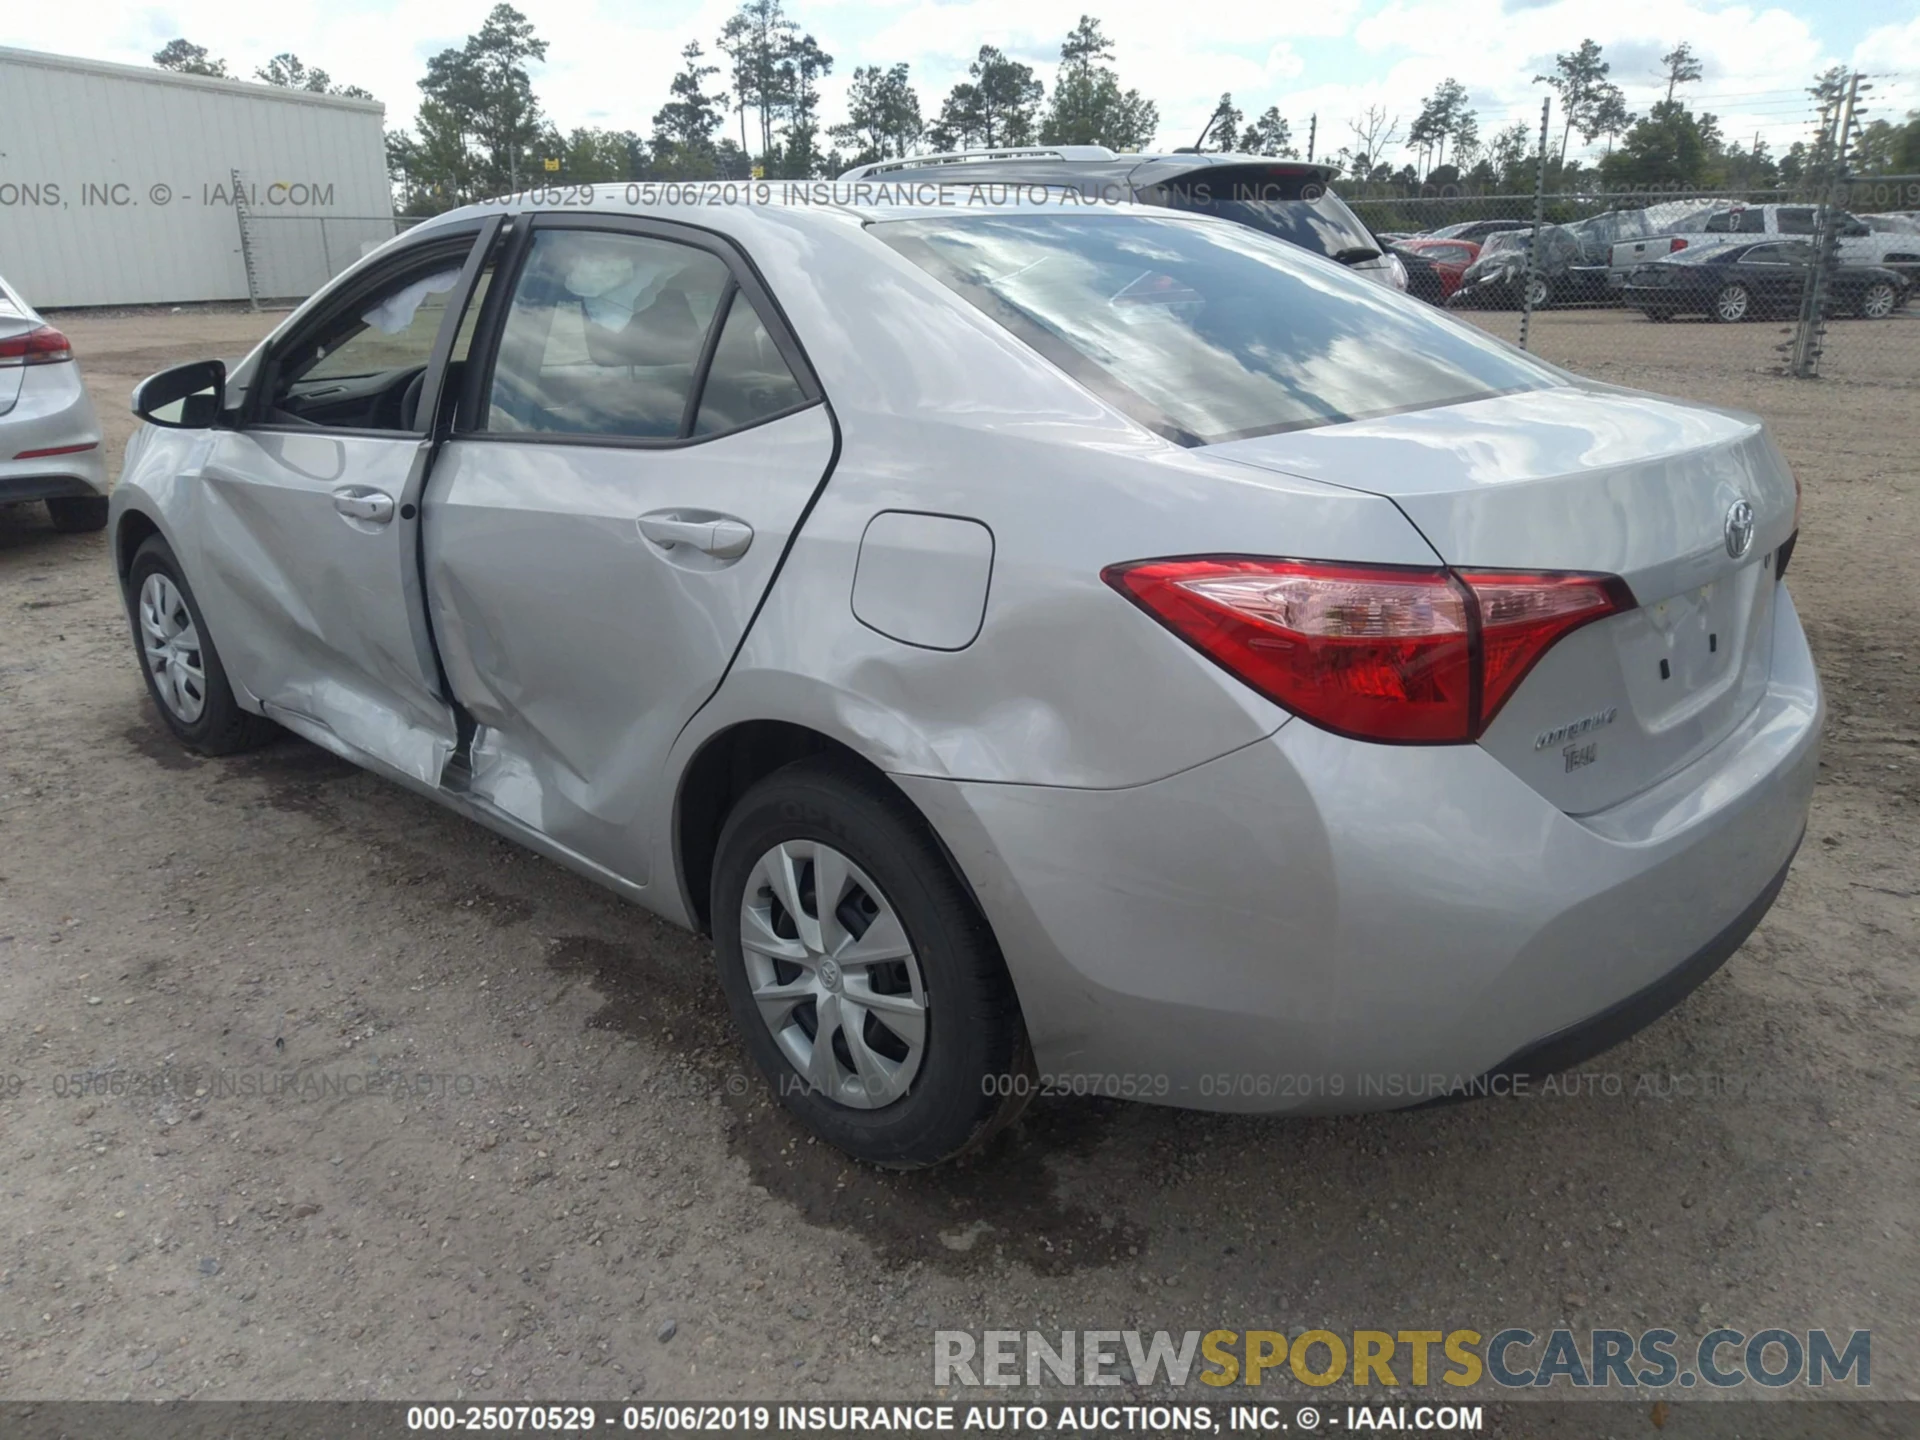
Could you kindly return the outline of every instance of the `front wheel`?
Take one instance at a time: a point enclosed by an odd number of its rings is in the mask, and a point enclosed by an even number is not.
[[[1752,309],[1752,299],[1749,291],[1743,284],[1729,283],[1721,288],[1714,297],[1712,308],[1713,318],[1719,322],[1732,323],[1747,320]]]
[[[1018,1113],[1031,1091],[1027,1041],[1012,986],[993,936],[918,813],[890,786],[848,764],[806,759],[757,782],[736,805],[720,836],[712,889],[713,930],[722,984],[747,1048],[782,1103],[825,1140],[863,1161],[903,1170],[939,1163],[980,1145]]]
[[[239,707],[199,608],[170,547],[156,534],[145,541],[134,556],[127,584],[129,615],[144,680],[164,723],[184,745],[208,755],[225,755],[256,747],[280,733],[272,722]]]
[[[1550,290],[1548,282],[1544,277],[1534,276],[1527,283],[1525,291],[1525,300],[1529,309],[1536,310],[1545,308],[1549,302]]]

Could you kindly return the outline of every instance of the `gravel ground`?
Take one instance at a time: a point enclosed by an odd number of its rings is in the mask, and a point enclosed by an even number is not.
[[[1920,1399],[1916,974],[1920,660],[1913,350],[1839,334],[1830,353],[1847,383],[1774,378],[1776,326],[1663,325],[1602,313],[1544,317],[1534,332],[1544,354],[1609,381],[1754,409],[1766,415],[1806,486],[1805,517],[1791,580],[1829,688],[1831,728],[1808,840],[1776,909],[1739,955],[1682,1007],[1592,1068],[1622,1078],[1626,1094],[1583,1093],[1352,1119],[1260,1121],[1099,1102],[1044,1102],[973,1164],[906,1178],[859,1169],[806,1138],[746,1077],[702,943],[403,791],[291,738],[236,762],[191,759],[165,736],[142,691],[102,537],[56,535],[37,506],[0,511],[0,1378],[2,1398],[868,1398],[929,1391],[934,1328],[1474,1328],[1872,1328],[1875,1394]],[[243,350],[275,317],[210,308],[63,317],[107,421],[116,471],[133,381],[172,361]],[[1674,1074],[1757,1082],[1747,1092],[1634,1095],[1639,1077]]]

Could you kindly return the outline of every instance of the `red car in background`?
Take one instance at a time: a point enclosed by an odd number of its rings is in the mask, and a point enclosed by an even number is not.
[[[1435,237],[1416,236],[1394,242],[1392,249],[1405,255],[1410,255],[1426,263],[1418,267],[1422,272],[1430,269],[1434,278],[1423,285],[1414,284],[1411,266],[1409,292],[1436,303],[1442,303],[1458,289],[1466,269],[1478,257],[1480,245],[1473,241]],[[1438,293],[1419,294],[1422,289],[1430,290],[1437,280]]]

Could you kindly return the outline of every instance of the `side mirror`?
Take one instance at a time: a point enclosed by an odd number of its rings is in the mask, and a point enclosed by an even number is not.
[[[134,389],[131,409],[138,418],[155,425],[170,428],[202,429],[212,426],[224,407],[226,368],[221,360],[207,360],[180,365],[147,377]]]

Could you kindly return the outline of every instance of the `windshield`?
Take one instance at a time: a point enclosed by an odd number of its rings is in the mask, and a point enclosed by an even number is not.
[[[1374,258],[1382,246],[1339,197],[1326,190],[1313,172],[1302,173],[1236,166],[1220,166],[1192,173],[1157,187],[1153,199],[1172,208],[1213,215],[1242,224],[1326,256],[1348,260]]]
[[[1179,444],[1202,444],[1454,403],[1558,383],[1556,375],[1480,332],[1243,227],[1135,214],[1025,214],[887,222],[871,227],[876,235],[1124,413]]]

